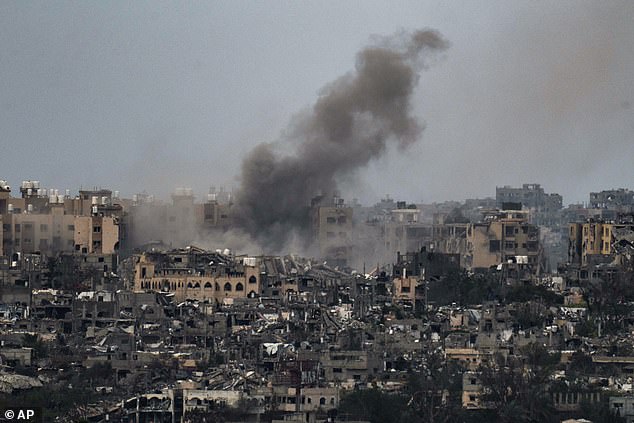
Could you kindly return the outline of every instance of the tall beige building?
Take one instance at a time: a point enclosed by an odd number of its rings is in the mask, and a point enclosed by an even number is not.
[[[79,196],[71,198],[66,194],[60,195],[57,190],[45,190],[39,187],[39,181],[23,181],[20,189],[21,197],[10,197],[11,189],[4,183],[0,184],[0,218],[1,224],[0,255],[40,253],[46,255],[53,255],[60,252],[71,252],[111,254],[118,250],[121,233],[119,226],[121,207],[112,203],[112,195],[110,190],[81,191]]]
[[[330,266],[345,266],[349,265],[352,257],[353,239],[353,209],[345,205],[343,199],[334,196],[330,204],[323,204],[321,196],[313,200],[312,209],[312,226],[314,239],[318,242],[321,258],[327,261]]]
[[[486,216],[484,222],[469,225],[467,235],[468,251],[467,267],[471,269],[486,268],[509,263],[524,265],[538,271],[541,265],[541,258],[542,254],[539,237],[539,227],[528,222],[528,211],[516,210],[494,211]]]

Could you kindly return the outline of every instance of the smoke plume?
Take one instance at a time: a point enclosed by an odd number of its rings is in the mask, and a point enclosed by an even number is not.
[[[341,77],[324,87],[313,107],[295,119],[281,143],[262,143],[255,147],[243,161],[240,186],[234,207],[236,221],[240,227],[268,249],[279,250],[291,235],[302,234],[309,228],[308,207],[313,197],[320,195],[329,200],[336,191],[338,178],[350,174],[384,153],[388,144],[394,143],[403,149],[418,139],[423,126],[411,113],[411,98],[424,65],[426,54],[446,48],[447,42],[435,31],[423,30],[411,33],[404,32],[388,38],[383,38],[373,45],[365,48],[357,54],[355,70]]]

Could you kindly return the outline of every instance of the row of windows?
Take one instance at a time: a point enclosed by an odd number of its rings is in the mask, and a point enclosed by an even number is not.
[[[48,230],[48,224],[40,224],[40,231],[43,232],[47,232]],[[11,230],[11,225],[9,224],[3,224],[3,231],[6,232],[10,232]],[[15,232],[21,232],[22,226],[21,224],[16,224],[14,225],[15,229]],[[32,229],[32,224],[28,223],[24,223],[26,224],[23,224],[25,230],[29,230]],[[67,230],[70,231],[74,231],[75,229],[74,225],[67,225]],[[99,227],[99,231],[94,231],[96,232],[100,232],[101,227],[100,229]]]
[[[160,289],[173,290],[183,287],[183,282],[170,282],[164,281],[163,283],[154,281],[141,281],[141,288],[146,289]],[[213,286],[211,282],[206,282],[202,287],[204,289],[214,289],[216,292],[221,290],[220,284],[216,281]],[[192,289],[201,289],[201,282],[195,281],[197,282],[188,282],[185,288]],[[231,282],[226,282],[223,287],[223,291],[227,292],[231,292],[233,289]],[[235,291],[244,291],[244,285],[239,281],[235,286]]]

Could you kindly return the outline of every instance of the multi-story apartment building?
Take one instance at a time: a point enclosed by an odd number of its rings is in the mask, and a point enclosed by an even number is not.
[[[1,228],[0,255],[4,255],[40,253],[46,255],[54,255],[61,252],[72,252],[106,254],[113,254],[118,250],[121,233],[119,224],[122,213],[121,205],[113,204],[111,192],[106,190],[92,191],[80,191],[79,197],[71,198],[65,194],[60,196],[56,190],[44,191],[37,181],[24,181],[20,188],[21,198],[10,197],[10,189],[5,183],[0,191],[0,212]]]
[[[331,266],[349,266],[352,254],[353,236],[353,209],[345,205],[343,199],[334,196],[331,204],[322,204],[322,197],[316,197],[312,202],[312,230],[314,239],[318,242],[321,257],[325,259]]]
[[[634,192],[628,189],[620,188],[621,189],[607,190],[596,192],[591,192],[589,196],[589,208],[627,208],[631,209],[634,205]]]
[[[622,217],[614,221],[599,221],[591,220],[581,223],[569,223],[569,261],[574,264],[582,266],[586,266],[601,262],[611,261],[616,253],[615,244],[620,233],[634,231],[634,222],[622,216]]]
[[[489,213],[482,222],[469,225],[467,234],[468,250],[466,267],[472,269],[484,269],[511,263],[530,268],[532,273],[541,269],[541,250],[539,236],[539,228],[535,225],[528,222],[528,212],[520,210],[500,210]]]
[[[561,210],[563,206],[563,200],[561,195],[553,193],[549,194],[545,193],[543,188],[538,184],[523,184],[521,188],[515,188],[508,186],[496,187],[496,199],[497,207],[502,207],[506,203],[520,203],[527,208],[546,213]]]

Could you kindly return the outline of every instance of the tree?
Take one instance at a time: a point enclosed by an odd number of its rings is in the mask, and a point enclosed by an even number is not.
[[[409,398],[408,404],[413,414],[411,421],[432,422],[445,422],[452,421],[460,416],[461,406],[462,380],[463,368],[453,361],[446,362],[440,353],[433,353],[428,356],[422,372],[417,374],[412,374],[409,378],[406,386],[405,393]]]
[[[479,378],[483,389],[482,402],[495,413],[495,420],[503,422],[558,422],[556,411],[551,400],[547,395],[546,387],[548,382],[549,370],[538,366],[528,366],[516,357],[509,357],[505,359],[501,355],[497,355],[490,365],[481,366]],[[540,361],[540,353],[536,352],[530,360]]]
[[[33,348],[36,358],[46,358],[48,355],[48,348],[46,344],[41,340],[37,334],[33,335],[29,334],[25,334],[22,339],[22,346],[29,348]]]
[[[356,419],[363,420],[367,420],[373,423],[403,423],[413,421],[408,418],[408,414],[407,397],[397,394],[389,394],[373,388],[366,390],[356,390],[344,396],[341,401],[339,407],[339,414],[349,415]]]

